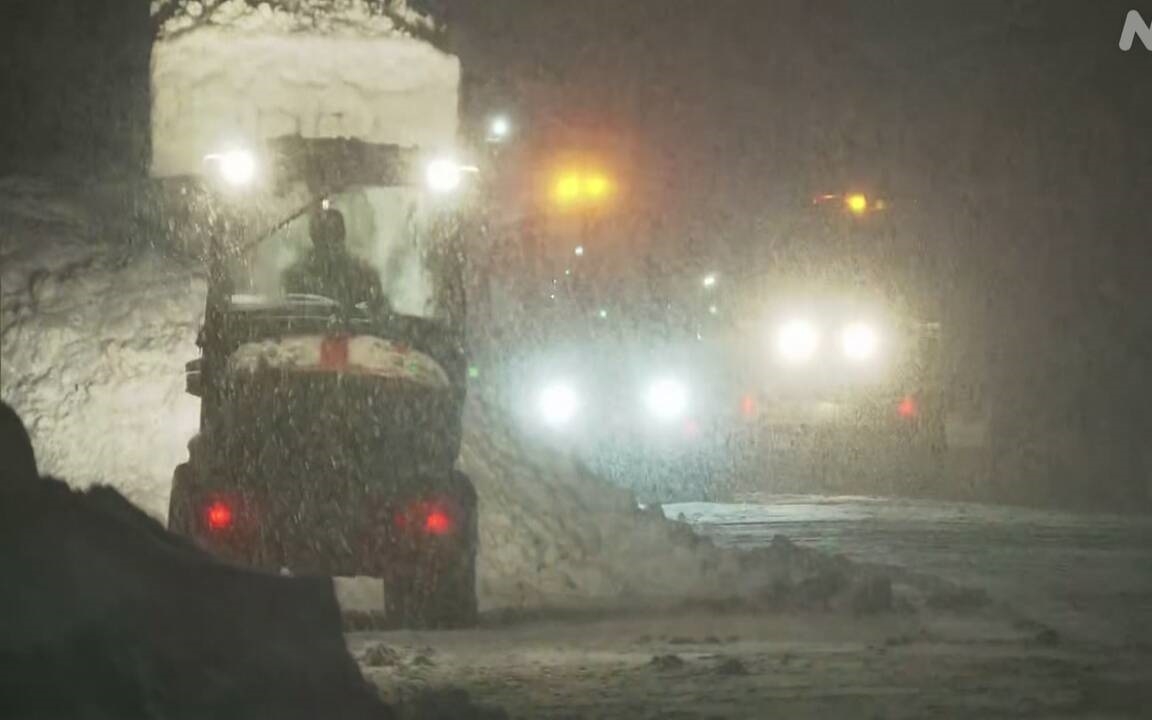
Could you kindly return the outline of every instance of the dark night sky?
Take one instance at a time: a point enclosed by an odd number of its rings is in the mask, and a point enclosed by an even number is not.
[[[1012,256],[1030,271],[1024,288],[1043,296],[1036,271],[1057,276],[1095,266],[1131,267],[1131,260],[1147,263],[1148,199],[1152,185],[1152,53],[1120,53],[1116,43],[1129,2],[962,2],[862,1],[686,2],[679,0],[587,1],[578,6],[499,0],[483,3],[453,2],[461,56],[491,94],[474,98],[478,110],[512,101],[530,131],[560,122],[618,133],[634,140],[646,171],[635,182],[658,197],[657,206],[669,226],[710,241],[715,252],[735,259],[771,229],[780,208],[800,198],[850,185],[882,191],[916,206],[925,237],[972,276],[969,291],[985,283],[1007,293],[1005,256]]]
[[[999,398],[1000,415],[1044,417],[1037,427],[1070,427],[1095,440],[1141,445],[1152,428],[1152,306],[1146,284],[1152,268],[1152,51],[1117,49],[1123,17],[1134,6],[1152,18],[1148,0],[935,0],[613,0],[436,0],[453,27],[450,37],[473,83],[465,108],[478,116],[492,107],[513,107],[529,149],[554,142],[558,131],[625,138],[640,172],[633,180],[673,233],[702,239],[704,252],[733,263],[771,231],[777,210],[797,197],[850,184],[879,188],[917,208],[913,222],[944,263],[948,311],[963,364]],[[147,158],[147,3],[127,0],[4,0],[0,20],[0,94],[0,173],[37,171],[85,177],[139,172]]]

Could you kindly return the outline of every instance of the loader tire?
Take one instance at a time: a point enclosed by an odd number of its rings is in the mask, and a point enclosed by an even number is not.
[[[454,470],[450,477],[448,491],[464,506],[466,515],[463,524],[463,533],[454,553],[436,556],[414,566],[410,565],[385,576],[385,608],[388,617],[404,627],[419,628],[457,628],[475,625],[478,618],[478,603],[476,589],[476,562],[478,543],[478,507],[475,489],[470,479],[463,473]]]
[[[448,566],[389,577],[385,579],[385,603],[387,616],[402,627],[427,629],[469,627],[476,623],[478,615],[475,553],[474,549]]]

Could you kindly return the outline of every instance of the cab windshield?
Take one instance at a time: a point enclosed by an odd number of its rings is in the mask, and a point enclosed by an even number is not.
[[[445,214],[431,207],[420,190],[410,187],[358,187],[334,194],[283,223],[230,261],[231,304],[234,309],[275,306],[328,305],[369,312],[380,311],[427,319],[446,319],[451,288],[457,276],[446,263],[451,254],[444,251],[448,229]]]

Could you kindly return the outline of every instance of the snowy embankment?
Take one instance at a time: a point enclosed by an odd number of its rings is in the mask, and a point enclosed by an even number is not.
[[[152,514],[164,518],[172,468],[186,457],[185,444],[197,428],[198,401],[183,393],[183,363],[196,355],[194,339],[203,309],[205,287],[196,264],[170,250],[130,237],[129,226],[91,193],[66,195],[37,182],[0,179],[0,394],[26,418],[45,471],[81,486],[100,481],[114,485]],[[526,608],[675,603],[690,599],[755,595],[769,587],[796,586],[834,574],[829,593],[840,592],[850,584],[846,566],[782,543],[751,555],[720,549],[695,537],[687,527],[638,510],[631,496],[591,475],[567,457],[518,437],[499,411],[474,398],[467,409],[462,468],[474,478],[481,500],[480,594],[483,607]]]
[[[45,184],[15,179],[0,180],[0,394],[22,414],[33,435],[43,471],[64,477],[80,487],[99,481],[114,484],[151,513],[164,516],[172,467],[186,454],[185,443],[198,426],[198,401],[183,393],[183,362],[196,356],[195,335],[203,308],[205,286],[193,264],[143,243],[135,246],[124,238],[97,237],[100,220],[83,202],[60,194]]]

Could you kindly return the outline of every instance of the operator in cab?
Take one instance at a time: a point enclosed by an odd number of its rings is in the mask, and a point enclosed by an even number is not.
[[[385,300],[379,276],[369,263],[353,255],[347,248],[345,223],[342,213],[333,209],[324,209],[311,215],[309,226],[312,249],[283,273],[283,285],[285,293],[319,295],[336,301],[347,309],[365,302],[370,312],[383,308]]]

